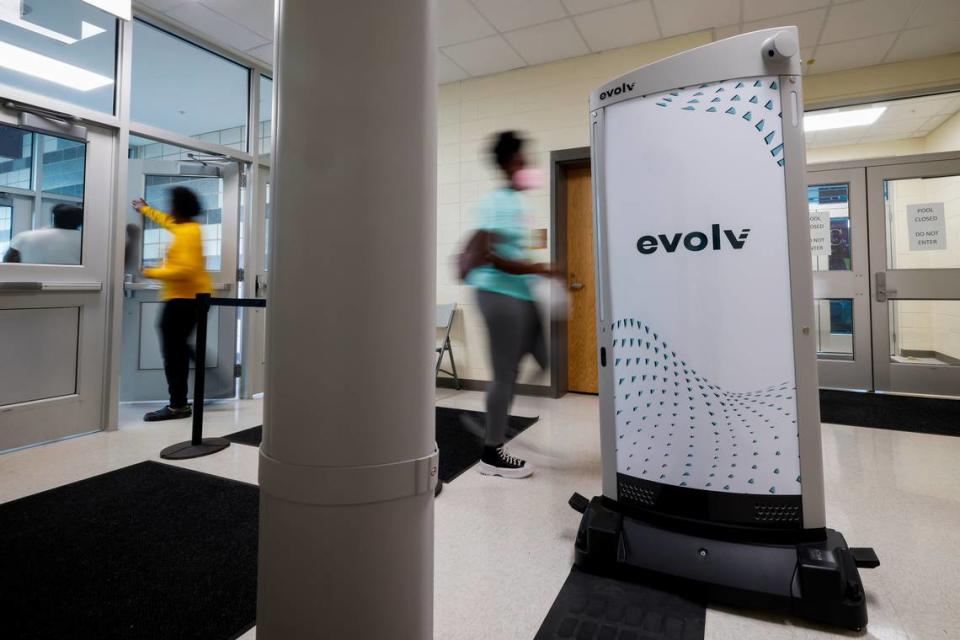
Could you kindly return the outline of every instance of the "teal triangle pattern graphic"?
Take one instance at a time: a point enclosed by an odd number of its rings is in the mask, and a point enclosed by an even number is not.
[[[614,358],[616,425],[616,455],[618,471],[635,477],[676,485],[739,493],[800,494],[799,456],[797,442],[795,389],[792,382],[781,382],[750,391],[737,391],[723,388],[702,375],[658,333],[650,341],[651,328],[638,318],[625,318],[610,324]]]
[[[780,111],[779,85],[776,80],[756,78],[742,81],[725,81],[672,91],[659,96],[655,103],[658,107],[667,108],[676,103],[682,111],[695,112],[699,110],[693,106],[701,103],[701,97],[712,93],[713,97],[709,101],[710,105],[700,111],[704,113],[723,113],[729,115],[740,115],[739,120],[750,123],[758,134],[758,142],[766,147],[778,166],[784,167],[782,128],[782,115]],[[749,87],[753,93],[749,98],[743,97],[737,90]],[[743,102],[745,109],[740,112],[730,103]],[[758,105],[750,108],[749,104]]]

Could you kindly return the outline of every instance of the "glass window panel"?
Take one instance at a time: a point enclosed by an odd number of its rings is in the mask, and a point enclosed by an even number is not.
[[[81,263],[83,208],[85,176],[85,143],[0,124],[0,185],[5,191],[0,197],[0,243],[2,260],[7,263],[60,264],[76,265]]]
[[[0,201],[0,256],[4,255],[8,249],[12,236],[12,216],[13,214],[12,199],[4,199]]]
[[[269,271],[270,261],[270,230],[271,208],[270,200],[271,188],[270,182],[269,181],[265,183],[265,215],[264,238],[265,257],[264,264],[264,271]]]
[[[960,268],[960,175],[948,177],[884,180],[884,200],[886,209],[887,239],[887,261],[889,269],[931,269]]]
[[[28,190],[32,189],[33,147],[33,136],[31,132],[10,126],[0,125],[0,187],[9,187]]]
[[[818,357],[825,359],[853,359],[853,299],[817,299],[815,303],[815,323]]]
[[[890,357],[893,362],[909,364],[960,366],[960,300],[891,300],[888,304],[890,316]]]
[[[141,21],[134,21],[132,115],[134,121],[158,127],[192,137],[246,151],[249,69]],[[160,157],[167,157],[161,150]]]
[[[51,193],[82,198],[83,194],[85,163],[85,144],[81,142],[70,140],[49,135],[40,135],[42,174],[42,190],[47,193]]]
[[[116,17],[81,0],[1,0],[0,5],[0,84],[6,85],[101,112],[114,113],[114,102],[118,21]]]
[[[194,220],[201,225],[205,261],[207,269],[214,271],[220,271],[222,262],[221,249],[221,215],[223,203],[223,180],[219,177],[179,175],[148,175],[144,176],[145,182],[144,199],[154,208],[166,212],[171,210],[170,192],[173,187],[182,186],[190,189],[195,192],[201,202],[201,214]],[[144,226],[142,254],[144,267],[152,267],[159,266],[172,238],[170,234],[151,221],[144,218]]]
[[[816,236],[818,232],[824,244],[829,243],[829,253],[812,253],[813,271],[848,271],[852,269],[851,234],[849,211],[849,185],[845,183],[812,185],[808,187],[808,201],[811,229],[811,244],[816,246]]]
[[[270,156],[272,149],[272,135],[271,131],[272,123],[272,102],[273,80],[261,74],[259,90],[260,94],[259,115],[259,131],[260,139],[259,144],[260,154],[264,156]]]

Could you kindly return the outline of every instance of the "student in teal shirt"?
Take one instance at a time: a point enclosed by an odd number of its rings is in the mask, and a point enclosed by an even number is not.
[[[547,364],[547,353],[539,312],[535,305],[531,284],[533,278],[552,274],[549,265],[532,263],[528,256],[529,231],[524,220],[526,210],[520,192],[532,187],[532,172],[526,169],[522,149],[524,140],[509,130],[498,135],[492,150],[497,164],[506,179],[506,185],[484,196],[477,205],[478,228],[489,233],[488,262],[471,270],[465,281],[477,288],[478,305],[487,325],[494,380],[488,386],[486,401],[486,428],[484,449],[478,469],[480,473],[508,478],[525,478],[532,474],[533,468],[525,461],[509,455],[504,449],[508,414],[514,394],[520,361],[529,352],[543,369]]]

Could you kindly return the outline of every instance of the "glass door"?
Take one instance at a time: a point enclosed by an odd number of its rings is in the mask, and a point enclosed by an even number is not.
[[[170,145],[132,137],[128,163],[128,201],[141,196],[156,209],[169,211],[169,191],[176,186],[184,186],[194,191],[200,199],[202,211],[197,221],[201,224],[206,264],[214,283],[214,297],[231,297],[236,295],[240,198],[240,168],[237,162],[220,158],[212,158]],[[168,398],[157,325],[163,305],[159,297],[160,283],[144,279],[140,273],[142,268],[155,266],[161,262],[170,238],[168,233],[130,208],[127,215],[128,235],[128,252],[124,286],[123,344],[120,401],[160,401]],[[205,397],[210,398],[234,397],[235,391],[236,336],[237,332],[236,309],[228,307],[212,307],[208,318]]]
[[[819,382],[821,387],[849,389],[872,389],[872,381],[866,204],[865,171],[858,169],[815,170],[808,172],[808,195],[815,303],[815,330],[817,341]]]
[[[0,109],[0,259],[0,415],[0,451],[26,446],[102,429],[106,419],[106,390],[109,265],[113,203],[114,133],[94,127],[51,122],[36,114]]]
[[[869,167],[867,175],[869,195],[872,280],[873,288],[872,304],[874,369],[876,389],[884,391],[960,396],[960,157],[949,159]]]

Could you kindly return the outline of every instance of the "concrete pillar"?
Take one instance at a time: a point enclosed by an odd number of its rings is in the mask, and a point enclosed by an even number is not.
[[[433,565],[433,488],[436,481],[432,363],[434,345],[436,160],[433,7],[432,0],[352,0],[348,2],[277,0],[270,296],[268,304],[264,439],[260,454],[261,506],[257,637],[262,640],[313,638],[425,639],[432,637]]]

